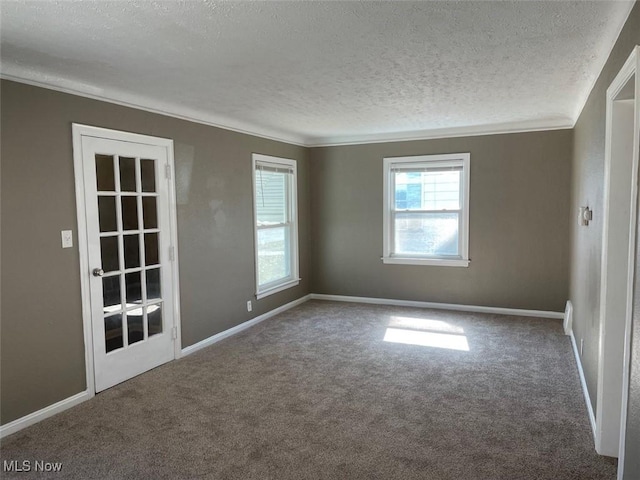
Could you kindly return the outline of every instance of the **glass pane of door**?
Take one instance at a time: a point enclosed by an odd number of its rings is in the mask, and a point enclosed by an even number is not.
[[[151,159],[141,159],[141,183],[143,192],[156,192],[155,177],[155,161]]]
[[[97,191],[105,191],[114,192],[116,188],[115,185],[114,162],[113,156],[103,155],[96,155],[96,169]]]
[[[120,190],[124,192],[136,192],[136,158],[120,157],[119,161],[120,177]]]
[[[151,196],[146,196],[142,198],[143,210],[143,219],[144,229],[154,229],[158,227],[157,216],[157,202],[155,197]]]
[[[128,343],[130,345],[144,340],[143,317],[143,308],[139,308],[127,312]]]
[[[151,305],[147,307],[147,311],[148,325],[149,336],[157,334],[162,333],[163,329],[162,324],[162,304],[157,304],[155,305]]]
[[[139,228],[138,217],[137,200],[136,196],[126,196],[121,199],[122,207],[122,225],[124,230],[136,230]]]
[[[149,337],[163,332],[163,303],[161,286],[160,247],[160,233],[158,229],[158,197],[156,181],[157,167],[154,159],[95,154],[95,165],[97,190],[102,193],[97,197],[99,219],[101,267],[104,272],[102,279],[102,296],[104,319],[105,353],[127,348],[132,345],[143,343]]]
[[[101,232],[112,232],[117,230],[116,196],[99,196],[98,199],[99,224]]]
[[[115,276],[103,278],[103,306],[105,314],[115,312],[120,310],[122,305],[121,290],[120,284],[121,280],[120,274]]]
[[[114,350],[122,348],[124,345],[123,340],[122,317],[122,313],[113,315],[104,318],[105,330],[105,336],[106,352],[108,353]]]

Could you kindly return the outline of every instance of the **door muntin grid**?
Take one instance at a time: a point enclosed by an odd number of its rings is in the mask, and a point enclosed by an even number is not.
[[[158,160],[141,157],[124,156],[98,153],[95,157],[101,265],[105,273],[102,279],[102,291],[105,344],[105,353],[115,352],[145,341],[164,331],[161,277],[160,252],[162,248],[158,212]]]

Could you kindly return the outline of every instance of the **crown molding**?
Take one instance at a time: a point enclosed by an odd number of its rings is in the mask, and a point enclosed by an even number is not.
[[[33,74],[3,63],[0,78],[7,80],[100,101],[171,117],[270,140],[301,146],[307,146],[304,137],[268,129],[261,128],[251,124],[204,112],[167,103],[160,102],[147,98],[112,89],[106,89],[75,81],[58,77],[49,77],[39,74]]]
[[[417,131],[325,137],[307,137],[258,127],[252,124],[171,104],[160,102],[147,98],[112,89],[106,89],[64,78],[51,76],[4,63],[0,74],[0,78],[29,85],[145,111],[248,135],[303,147],[326,147],[425,140],[461,137],[491,135],[569,129],[574,127],[575,121],[568,118],[558,118],[484,125],[421,130]]]
[[[574,125],[571,119],[545,119],[533,121],[516,122],[499,124],[424,130],[409,132],[388,133],[353,136],[316,138],[306,143],[306,147],[323,147],[356,145],[380,143],[401,142],[450,138],[519,133],[571,129]]]

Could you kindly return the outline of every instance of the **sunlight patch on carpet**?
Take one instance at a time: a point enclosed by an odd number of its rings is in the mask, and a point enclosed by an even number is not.
[[[399,316],[391,316],[388,325],[389,327],[394,328],[418,330],[422,330],[426,331],[459,334],[464,334],[464,329],[463,328],[441,320],[436,320],[425,318],[418,318]]]
[[[385,335],[383,340],[387,342],[439,348],[463,351],[469,351],[469,347],[466,336],[457,334],[442,333],[393,328],[387,328]]]

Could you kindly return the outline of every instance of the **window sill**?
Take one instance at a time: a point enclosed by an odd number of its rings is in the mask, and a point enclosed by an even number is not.
[[[388,264],[420,265],[442,266],[457,267],[468,267],[471,260],[461,259],[448,259],[426,258],[395,257],[382,257],[383,263]]]
[[[256,299],[260,299],[279,292],[284,290],[298,285],[300,281],[300,278],[296,278],[298,279],[291,280],[279,285],[271,287],[262,291],[257,292]]]

